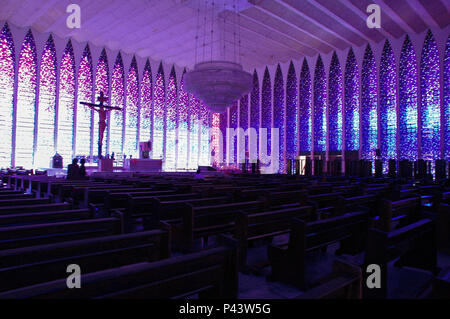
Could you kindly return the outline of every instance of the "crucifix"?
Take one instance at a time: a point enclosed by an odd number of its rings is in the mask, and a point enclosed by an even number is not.
[[[99,113],[99,123],[98,121],[99,126],[98,149],[98,158],[102,160],[102,144],[103,140],[104,132],[106,128],[106,121],[108,112],[115,110],[122,110],[121,108],[112,106],[105,105],[103,104],[109,100],[105,97],[103,92],[100,92],[100,95],[97,100],[100,104],[96,104],[87,102],[80,102],[80,104],[88,106],[91,109]]]

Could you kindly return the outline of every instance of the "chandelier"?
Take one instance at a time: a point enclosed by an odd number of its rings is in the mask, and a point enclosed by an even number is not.
[[[193,70],[188,72],[184,76],[184,80],[185,90],[201,100],[209,109],[212,113],[222,113],[226,111],[227,107],[232,106],[234,102],[250,92],[253,86],[253,78],[251,74],[244,71],[242,65],[236,61],[236,20],[233,24],[234,30],[234,62],[225,60],[226,52],[225,39],[223,42],[222,59],[213,59],[214,29],[214,22],[215,18],[214,11],[215,1],[211,0],[211,7],[212,14],[211,21],[211,58],[208,60],[205,59],[206,36],[203,37],[203,62],[197,63],[198,36],[199,24],[197,25],[196,44],[196,51],[195,55],[196,63]],[[234,17],[238,16],[240,18],[235,2],[233,6],[234,10]],[[223,37],[225,37],[225,23],[226,17],[223,13]],[[205,7],[204,28],[206,32],[206,16],[208,9]],[[200,14],[200,5],[198,10],[198,22]],[[240,30],[239,32],[239,52],[240,50]],[[224,10],[226,5],[226,1],[224,1]]]
[[[222,113],[237,100],[244,95],[249,93],[253,85],[251,74],[244,72],[241,64],[225,61],[210,61],[196,64],[193,71],[186,73],[184,78],[186,91],[193,94],[203,102],[214,113]]]

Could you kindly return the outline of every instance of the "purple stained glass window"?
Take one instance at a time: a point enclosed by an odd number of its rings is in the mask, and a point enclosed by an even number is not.
[[[265,130],[267,144],[266,142],[265,145],[260,145],[259,153],[260,155],[259,157],[262,161],[261,166],[265,166],[269,163],[262,158],[261,153],[265,154],[270,157],[271,155],[271,139],[272,117],[272,89],[271,85],[270,74],[268,68],[266,67],[264,74],[262,86],[261,107],[261,119],[262,117],[261,125],[261,129]],[[259,134],[260,141],[262,137],[261,134]]]
[[[98,98],[100,95],[102,91],[105,97],[109,97],[110,92],[109,87],[109,70],[107,54],[105,49],[103,49],[97,65],[96,75],[95,80],[95,103],[98,103]],[[99,127],[98,124],[99,120],[99,116],[97,112],[93,112],[94,116],[93,131],[93,136],[95,148],[94,154],[97,154],[98,136],[98,131]],[[106,146],[108,143],[108,135],[106,129],[103,138],[102,153],[105,157],[106,150]]]
[[[165,108],[165,92],[166,88],[165,85],[164,72],[162,62],[159,67],[155,83],[154,100],[153,125],[153,158],[158,159],[164,159],[164,151],[165,129],[165,119],[166,115]]]
[[[112,76],[111,87],[111,104],[122,109],[123,110],[114,110],[110,112],[110,117],[109,150],[110,154],[114,153],[117,161],[121,164],[123,157],[123,123],[125,90],[124,83],[125,78],[124,73],[124,67],[121,54],[119,53],[115,62]],[[128,157],[130,154],[124,154]]]
[[[249,150],[249,139],[245,135],[246,131],[248,134],[248,127],[249,119],[248,121],[249,113],[249,95],[244,95],[239,102],[239,126],[240,130],[238,131],[239,135],[244,133],[244,136],[237,139],[239,144],[243,141],[243,146],[239,145],[239,151],[242,150],[242,153],[238,154],[238,162],[244,162],[246,154]]]
[[[312,132],[312,95],[311,80],[311,76],[308,64],[306,59],[304,59],[300,76],[299,93],[299,151],[302,153],[311,152]]]
[[[139,111],[139,82],[138,73],[139,75],[136,59],[134,56],[133,58],[127,75],[126,90],[125,127],[124,149],[124,153],[133,156],[133,158],[138,158],[138,147],[137,142],[138,138],[137,134]]]
[[[140,85],[141,87],[140,113],[140,142],[146,142],[151,140],[152,114],[152,75],[151,68],[149,60],[147,60],[144,68],[143,77]]]
[[[92,136],[93,128],[92,112],[90,108],[79,103],[80,102],[93,102],[93,67],[91,54],[88,44],[86,46],[82,56],[78,72],[78,83],[77,87],[78,99],[76,106],[76,142],[75,155],[80,156],[88,156],[92,154],[93,141],[98,141],[98,136]],[[95,152],[97,152],[96,148]]]
[[[37,61],[36,48],[33,35],[30,29],[26,35],[22,45],[18,66],[18,81],[17,104],[16,135],[15,160],[15,165],[27,168],[33,167],[34,147],[35,113],[36,94],[37,84]]]
[[[228,159],[228,164],[232,165],[233,164],[237,164],[237,134],[232,135],[234,136],[228,136],[227,138],[229,143],[232,143],[229,145],[231,149],[229,150],[233,152],[233,157]],[[238,103],[237,101],[230,107],[229,111],[230,115],[230,128],[231,128],[236,131],[238,127]]]
[[[279,149],[278,147],[279,165],[279,173],[286,173],[285,150],[285,89],[281,67],[279,64],[275,74],[273,94],[274,120],[274,128],[278,128],[278,141]]]
[[[256,154],[250,152],[249,156],[252,161],[255,161],[258,157],[259,142],[259,138],[260,118],[260,96],[259,81],[256,69],[253,74],[253,86],[252,90],[250,94],[250,125],[251,131],[257,136],[253,139],[257,145],[251,148],[255,150]]]
[[[314,76],[314,151],[322,152],[326,151],[326,136],[327,132],[326,121],[327,98],[326,85],[326,77],[324,65],[320,54],[317,60],[316,65]]]
[[[177,84],[176,75],[174,67],[172,67],[168,83],[167,90],[166,125],[166,146],[165,169],[167,171],[174,171],[176,168],[176,138],[177,120],[178,112],[177,89]]]
[[[0,33],[0,136],[3,136],[0,140],[0,167],[8,167],[11,165],[12,147],[12,134],[13,112],[14,84],[15,62],[15,55],[13,39],[8,24],[5,24]]]
[[[75,90],[75,61],[73,49],[71,41],[69,40],[64,51],[60,66],[59,83],[58,123],[57,144],[57,152],[63,157],[63,161],[68,162],[73,157],[74,129]],[[89,135],[90,133],[90,125],[89,127]]]
[[[297,152],[298,138],[298,82],[295,68],[292,60],[289,67],[287,78],[286,89],[286,159],[292,159],[296,158],[298,151]]]
[[[179,118],[178,119],[178,148],[177,169],[186,169],[188,166],[188,149],[189,145],[188,140],[188,130],[189,118],[188,114],[189,108],[189,94],[185,91],[184,86],[184,74],[187,72],[184,70],[182,79],[180,85],[178,109]]]

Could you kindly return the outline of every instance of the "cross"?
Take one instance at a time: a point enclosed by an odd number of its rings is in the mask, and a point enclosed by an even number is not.
[[[95,111],[99,113],[99,126],[98,149],[98,158],[101,159],[102,157],[102,145],[104,132],[106,128],[107,113],[113,110],[117,110],[121,111],[121,108],[112,106],[104,105],[105,102],[107,102],[108,98],[104,96],[104,92],[100,92],[100,95],[97,100],[101,103],[97,104],[86,102],[80,102],[80,104],[85,105]]]

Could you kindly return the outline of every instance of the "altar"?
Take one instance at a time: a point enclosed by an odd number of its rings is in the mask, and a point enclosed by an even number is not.
[[[125,159],[123,165],[123,170],[125,171],[136,172],[140,171],[151,172],[161,172],[162,170],[163,160],[161,159]]]

